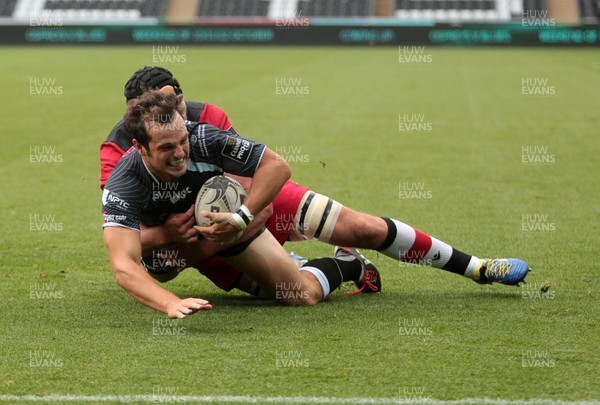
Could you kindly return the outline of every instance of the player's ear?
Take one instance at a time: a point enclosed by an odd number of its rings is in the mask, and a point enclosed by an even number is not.
[[[175,94],[176,96],[176,93],[173,87],[174,86],[168,85],[161,87],[159,91],[162,93],[169,94]]]

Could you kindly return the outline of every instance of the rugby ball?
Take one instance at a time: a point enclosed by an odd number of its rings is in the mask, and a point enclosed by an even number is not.
[[[196,198],[195,205],[195,215],[196,223],[200,226],[210,226],[213,222],[208,218],[199,214],[204,210],[212,212],[236,212],[244,202],[247,194],[239,182],[233,179],[223,175],[219,175],[213,177],[206,181],[199,191]]]

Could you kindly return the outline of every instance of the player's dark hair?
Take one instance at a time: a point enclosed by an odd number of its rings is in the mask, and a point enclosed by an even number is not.
[[[145,66],[134,73],[125,85],[124,92],[127,102],[138,97],[147,91],[152,90],[157,90],[168,85],[172,86],[175,90],[176,94],[182,94],[182,91],[178,81],[174,77],[170,71],[164,68],[156,66]]]
[[[124,116],[124,124],[134,140],[135,138],[139,144],[147,149],[151,138],[145,125],[160,124],[170,124],[178,113],[176,108],[178,103],[177,96],[171,92],[166,93],[156,90],[151,90],[130,101]]]

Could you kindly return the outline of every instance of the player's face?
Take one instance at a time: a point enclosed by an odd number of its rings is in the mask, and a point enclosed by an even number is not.
[[[148,132],[151,138],[147,151],[143,151],[144,161],[152,173],[159,179],[166,182],[175,181],[186,173],[189,154],[188,132],[183,119],[179,114],[175,114],[175,117],[171,123],[159,125],[154,125],[148,128]]]

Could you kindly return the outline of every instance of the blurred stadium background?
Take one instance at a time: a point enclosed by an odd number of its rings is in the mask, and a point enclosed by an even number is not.
[[[597,23],[599,2],[595,0],[5,0],[0,5],[0,14],[6,22],[25,23],[32,17],[52,15],[70,23],[93,22],[133,22],[150,21],[165,18],[243,18],[254,17],[268,19],[304,17],[360,17],[364,18],[375,17],[395,18],[408,21],[463,22],[509,22],[520,21],[524,11],[548,11],[548,16],[563,22],[578,23]]]
[[[103,44],[149,42],[209,43],[344,44],[497,44],[512,45],[559,44],[598,44],[599,0],[4,0],[0,5],[0,43],[94,43]],[[120,25],[194,28],[210,25],[211,32],[160,31],[152,32],[132,29],[125,34],[105,26]],[[226,27],[246,27],[243,31],[227,31]],[[98,25],[104,28],[90,32],[89,25]],[[347,27],[362,27],[362,30],[349,31]],[[445,27],[444,32],[437,32],[435,27]],[[268,29],[254,30],[250,27],[263,27]],[[70,30],[72,26],[89,27]],[[467,31],[461,30],[461,26],[472,28]],[[575,27],[588,27],[581,31]],[[292,31],[288,28],[304,28]]]

